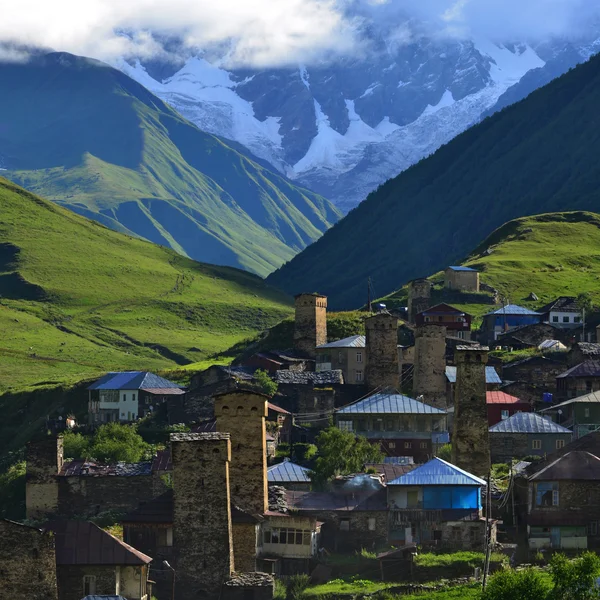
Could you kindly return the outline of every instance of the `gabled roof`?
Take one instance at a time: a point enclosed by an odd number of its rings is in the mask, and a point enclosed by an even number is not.
[[[486,404],[509,404],[522,403],[521,399],[515,396],[510,395],[504,392],[498,391],[486,391]]]
[[[390,482],[386,485],[410,486],[430,485],[457,485],[480,486],[485,485],[485,481],[471,474],[448,462],[436,457],[423,465],[418,467]]]
[[[309,476],[310,470],[306,468],[291,462],[287,457],[283,462],[272,466],[267,469],[267,477],[269,483],[310,483],[310,478]]]
[[[513,415],[507,419],[503,420],[489,428],[489,433],[507,433],[562,434],[572,434],[570,430],[536,413],[522,412]]]
[[[484,316],[493,315],[523,315],[540,316],[540,313],[539,313],[527,308],[518,305],[510,304],[502,307],[494,311],[485,314]]]
[[[600,391],[594,392],[570,399],[541,410],[540,412],[546,412],[555,410],[565,406],[573,404],[586,403],[600,403]]]
[[[503,382],[493,366],[486,366],[485,369],[486,380],[486,384],[500,384]],[[446,366],[445,371],[446,377],[450,383],[456,383],[456,366]]]
[[[270,402],[267,402],[268,410],[270,410],[283,414],[291,414],[290,412]]]
[[[503,367],[503,371],[506,371],[508,369],[526,364],[530,362],[541,362],[548,365],[553,364],[564,364],[563,362],[546,356],[535,355],[526,358],[513,361],[506,363]]]
[[[541,313],[548,313],[552,311],[569,312],[581,312],[580,308],[577,305],[577,299],[574,297],[565,296],[561,296],[549,303],[540,308],[539,311]]]
[[[355,335],[353,336],[347,337],[339,340],[317,346],[317,349],[336,348],[366,348],[366,337],[363,335]]]
[[[103,530],[91,522],[81,521],[58,521],[47,524],[47,528],[55,533],[56,565],[145,565],[151,562],[152,558],[144,554]]]
[[[86,389],[91,390],[153,390],[158,389],[163,390],[163,393],[184,393],[179,385],[150,372],[138,371],[128,371],[126,372],[111,372],[107,374]]]
[[[475,269],[469,267],[461,266],[450,266],[446,268],[454,271],[471,272],[480,272]]]
[[[441,303],[434,306],[428,308],[424,310],[418,314],[425,315],[438,315],[455,314],[463,316],[472,316],[448,304],[444,303]]]
[[[446,414],[446,411],[430,406],[424,403],[403,395],[397,392],[391,390],[379,392],[353,404],[348,405],[338,410],[336,414],[422,414],[441,415]]]
[[[557,378],[584,377],[600,377],[600,360],[588,360],[577,365],[558,375]]]
[[[565,454],[531,476],[529,480],[600,480],[600,458],[586,451],[581,451],[575,450]]]

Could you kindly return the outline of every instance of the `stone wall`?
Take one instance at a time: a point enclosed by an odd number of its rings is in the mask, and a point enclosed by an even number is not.
[[[173,532],[174,556],[174,567],[177,573],[176,600],[218,599],[223,585],[229,578],[234,567],[229,485],[229,463],[231,456],[230,437],[228,433],[178,434],[171,434],[174,495],[174,528]]]
[[[233,534],[233,547],[235,568],[239,572],[252,572],[256,570],[256,549],[257,527],[256,523],[233,523],[232,536]]]
[[[556,442],[560,440],[565,445],[571,442],[572,434],[534,434],[512,433],[490,432],[489,437],[491,456],[491,460],[495,463],[499,462],[508,463],[512,459],[520,459],[530,455],[543,456],[551,454],[557,450]],[[542,448],[536,449],[533,448],[533,440],[540,440]]]
[[[425,325],[416,327],[415,340],[413,382],[413,397],[423,395],[425,403],[441,408],[446,408],[447,390],[447,379],[445,374],[446,360],[446,327],[435,325]]]
[[[398,319],[385,311],[374,315],[365,320],[367,362],[365,372],[366,383],[370,389],[390,387],[398,390],[400,382],[399,378],[398,341]]]
[[[445,274],[445,285],[448,289],[465,291],[470,292],[480,292],[480,276],[479,272],[473,271],[458,271],[450,269],[446,269]]]
[[[295,297],[294,349],[304,353],[311,357],[315,357],[315,347],[327,343],[327,323],[326,319],[327,297],[315,294],[300,294]]]
[[[268,413],[266,396],[248,391],[238,391],[218,396],[215,400],[215,410],[217,431],[230,434],[231,440],[231,461],[229,467],[229,475],[232,503],[241,509],[251,514],[263,514],[268,508],[266,441],[265,419]]]
[[[45,533],[40,530],[9,521],[0,520],[0,598],[8,600],[58,600],[55,564],[54,540],[51,534]]]
[[[80,600],[85,597],[84,588],[84,576],[90,576],[95,578],[95,582],[94,595],[116,595],[116,567],[111,565],[105,566],[81,565],[58,565],[56,569],[59,595],[58,596],[59,600]]]
[[[408,322],[415,323],[415,315],[429,308],[431,300],[431,289],[432,285],[430,281],[426,279],[417,279],[409,282],[408,295]]]
[[[478,521],[449,521],[441,524],[442,537],[441,541],[441,545],[444,549],[457,551],[462,550],[485,551],[486,527],[486,520]],[[492,528],[492,541],[496,540],[496,529],[494,524]]]
[[[489,443],[485,369],[488,357],[488,348],[479,346],[457,346],[455,357],[457,369],[457,377],[455,387],[453,431],[452,436],[452,463],[472,474],[480,477],[489,474],[491,464]]]
[[[221,600],[272,600],[274,594],[275,584],[273,576],[265,573],[236,573],[223,587]]]
[[[63,464],[63,437],[45,436],[28,443],[26,453],[26,514],[28,519],[42,519],[59,511],[59,493],[57,481],[57,475]]]

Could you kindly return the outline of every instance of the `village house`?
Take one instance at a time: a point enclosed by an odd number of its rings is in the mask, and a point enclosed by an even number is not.
[[[405,545],[413,543],[440,548],[482,550],[485,544],[486,524],[482,516],[481,490],[486,485],[483,480],[439,458],[435,458],[392,481],[387,484],[387,502],[390,510],[389,529],[389,542],[395,545]],[[492,536],[495,540],[495,529]]]
[[[555,325],[556,327],[569,328],[577,327],[582,321],[582,309],[578,306],[576,297],[567,297],[561,296],[537,310],[542,316],[542,321]]]
[[[558,404],[549,407],[540,411],[541,414],[548,415],[557,423],[565,427],[572,429],[574,439],[577,439],[592,432],[600,430],[600,392],[592,392],[592,393],[570,399]]]
[[[306,355],[299,353],[292,349],[284,351],[276,350],[267,350],[258,352],[246,358],[241,359],[238,366],[253,370],[258,369],[262,369],[273,375],[278,370],[291,370],[295,371],[314,370],[315,364],[314,359],[310,359]]]
[[[480,285],[479,272],[475,269],[469,267],[459,266],[448,266],[444,272],[444,287],[448,289],[469,292],[480,292]]]
[[[498,338],[500,334],[525,325],[535,324],[540,322],[542,315],[537,312],[527,308],[511,304],[502,307],[483,316],[481,328],[482,342],[493,344]]]
[[[575,342],[566,355],[567,366],[572,367],[584,362],[592,360],[600,360],[600,343],[584,342]]]
[[[362,335],[355,335],[343,339],[321,345],[316,347],[316,371],[342,370],[344,382],[348,384],[364,384],[365,366],[367,362],[366,351],[366,338]]]
[[[547,339],[554,339],[568,341],[570,334],[563,329],[548,323],[541,322],[514,328],[507,332],[498,334],[496,341],[497,345],[515,350],[528,349],[536,348]]]
[[[384,390],[353,404],[344,407],[336,411],[335,421],[338,428],[345,431],[350,431],[367,438],[371,443],[379,445],[384,453],[389,456],[412,456],[416,462],[424,462],[433,456],[438,446],[448,442],[449,438],[446,422],[446,411],[430,406],[392,390]]]
[[[571,441],[572,431],[538,414],[525,412],[518,412],[508,418],[497,423],[489,428],[489,435],[492,463],[510,463],[513,458],[523,458],[527,456],[543,456],[563,447]]]
[[[563,455],[536,471],[528,480],[528,542],[531,549],[547,548],[558,549],[580,549],[600,547],[600,458],[584,450],[573,450]]]
[[[513,396],[501,391],[486,391],[486,399],[488,414],[488,424],[491,426],[503,420],[507,419],[514,414],[521,412],[529,412],[532,410],[530,404],[521,400],[517,397]]]
[[[600,360],[587,360],[565,371],[556,377],[556,395],[559,400],[569,399],[600,390]]]
[[[283,461],[268,468],[267,472],[268,486],[274,485],[283,487],[290,490],[309,491],[311,487],[310,470],[292,462],[287,457]]]
[[[117,372],[109,373],[87,388],[89,392],[88,411],[90,425],[96,425],[108,422],[129,422],[134,421],[152,412],[167,402],[171,396],[182,396],[186,393],[180,386],[168,380],[148,372],[132,371],[130,372]]]
[[[556,395],[556,377],[565,370],[564,357],[558,358],[555,354],[551,357],[537,355],[505,364],[502,369],[502,377],[504,381],[501,389],[505,392],[518,397],[534,406],[539,402],[543,402],[545,394]]]
[[[426,309],[416,315],[415,320],[417,326],[421,326],[427,324],[437,325],[445,327],[448,335],[457,337],[463,339],[470,339],[472,315],[446,304],[441,303]]]

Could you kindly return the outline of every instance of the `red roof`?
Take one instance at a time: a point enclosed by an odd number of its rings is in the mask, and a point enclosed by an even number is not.
[[[522,403],[523,401],[519,398],[500,391],[486,391],[486,400],[487,404],[509,404]]]
[[[268,409],[271,410],[284,414],[291,414],[286,410],[268,401],[267,406],[268,404]]]

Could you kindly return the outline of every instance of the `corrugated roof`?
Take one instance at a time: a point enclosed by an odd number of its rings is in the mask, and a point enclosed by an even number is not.
[[[528,479],[532,480],[562,480],[595,481],[600,480],[600,458],[586,451],[570,451],[557,459],[544,468],[537,472]]]
[[[156,395],[179,395],[186,394],[184,390],[180,388],[150,388],[144,387],[140,390]]]
[[[362,335],[356,335],[348,337],[335,341],[317,346],[317,349],[332,348],[365,348],[366,344],[366,337]]]
[[[461,266],[450,266],[447,268],[456,271],[476,272],[478,272],[477,270],[469,267]]]
[[[310,479],[309,474],[310,470],[297,464],[290,462],[287,458],[282,462],[267,469],[267,477],[269,483],[310,483]]]
[[[405,474],[415,469],[418,466],[414,464],[395,464],[384,462],[386,463],[370,464],[365,465],[365,469],[371,470],[372,469],[376,471],[379,475],[383,476],[385,483],[392,481]]]
[[[566,350],[566,346],[558,340],[552,339],[545,339],[538,345],[538,349],[543,350]]]
[[[600,377],[600,360],[588,360],[571,368],[557,376],[557,378],[582,377]]]
[[[492,315],[527,315],[540,316],[540,313],[539,313],[527,308],[518,305],[510,304],[488,313],[483,316]]]
[[[441,315],[454,314],[464,316],[469,314],[445,303],[441,303],[434,306],[428,308],[424,310],[418,314],[425,315]]]
[[[439,415],[446,414],[446,411],[431,406],[396,392],[387,392],[383,391],[375,394],[353,404],[348,405],[338,410],[336,414],[428,414]]]
[[[150,372],[136,371],[129,371],[125,372],[112,372],[108,373],[86,389],[91,390],[126,390],[149,389],[181,389],[180,386],[168,380]]]
[[[145,565],[151,562],[152,558],[144,554],[113,536],[92,523],[84,521],[59,521],[47,524],[47,528],[55,533],[56,565]]]
[[[423,465],[407,473],[388,483],[388,486],[393,485],[412,486],[429,485],[458,485],[481,486],[485,485],[485,481],[448,462],[436,457]]]
[[[504,392],[498,391],[486,391],[486,400],[487,404],[507,404],[522,403],[521,399],[515,396],[510,395]]]
[[[538,414],[526,412],[521,412],[513,415],[507,419],[503,420],[489,428],[489,433],[521,433],[552,434],[562,433],[569,434],[573,433],[569,429],[565,428]]]
[[[541,412],[545,412],[552,411],[571,404],[580,403],[595,403],[600,402],[600,391],[591,392],[591,393],[567,400],[558,404],[551,406],[540,411]]]
[[[486,384],[500,384],[503,382],[493,366],[485,366]],[[445,372],[447,380],[451,383],[456,383],[456,366],[446,366]]]

